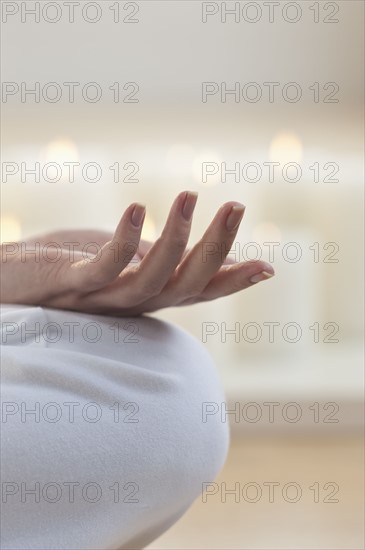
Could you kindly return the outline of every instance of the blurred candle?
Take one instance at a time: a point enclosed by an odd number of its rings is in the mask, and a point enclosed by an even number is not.
[[[276,275],[268,281],[261,282],[237,296],[235,311],[231,323],[238,319],[241,329],[240,344],[235,346],[237,360],[244,353],[263,351],[289,351],[308,350],[313,338],[313,332],[310,328],[315,323],[320,321],[321,307],[321,265],[314,262],[314,253],[310,246],[321,240],[307,228],[282,226],[273,230],[271,237],[265,239],[263,234],[259,238],[259,232],[253,232],[256,237],[252,250],[262,251],[261,259],[273,265]]]

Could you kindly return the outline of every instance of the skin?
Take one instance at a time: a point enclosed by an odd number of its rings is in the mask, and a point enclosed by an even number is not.
[[[113,235],[106,232],[91,230],[61,231],[34,238],[23,243],[30,250],[38,245],[38,253],[25,255],[20,243],[4,244],[2,250],[1,302],[34,305],[106,315],[125,316],[136,316],[168,307],[182,306],[215,299],[238,292],[274,275],[274,271],[271,265],[263,261],[233,262],[226,257],[235,239],[245,208],[242,204],[233,201],[225,203],[218,211],[200,241],[190,250],[186,249],[197,197],[195,193],[186,191],[179,194],[173,203],[161,236],[153,243],[140,239],[146,207],[137,203],[131,204],[125,211]],[[98,243],[99,249],[90,246],[89,251],[98,252],[86,254],[84,246],[89,243]],[[42,255],[42,248],[47,244],[47,255]],[[73,249],[69,242],[78,243]],[[58,243],[52,247],[49,242]]]

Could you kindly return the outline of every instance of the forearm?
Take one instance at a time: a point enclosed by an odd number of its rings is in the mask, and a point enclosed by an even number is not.
[[[62,263],[76,261],[85,257],[85,253],[90,254],[97,252],[97,247],[101,247],[112,237],[111,233],[95,230],[65,230],[42,234],[29,238],[21,242],[8,242],[1,245],[0,294],[1,303],[39,304],[50,281],[57,271],[57,267]]]
[[[22,265],[20,247],[20,243],[12,243],[1,244],[1,259],[0,282],[0,299],[1,303],[17,303],[17,291],[20,291],[21,285],[23,278],[23,271],[25,266]]]
[[[60,286],[57,282],[57,275],[61,266],[65,262],[64,257],[58,257],[55,250],[48,252],[48,256],[44,256],[41,243],[35,247],[35,242],[9,242],[1,245],[0,293],[0,299],[1,303],[15,303],[37,305],[41,305],[47,298],[60,290]],[[30,245],[27,247],[23,246],[26,244]],[[77,251],[77,255],[81,254]]]

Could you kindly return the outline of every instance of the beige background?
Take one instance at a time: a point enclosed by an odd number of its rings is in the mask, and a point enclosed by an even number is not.
[[[35,233],[66,227],[98,227],[113,230],[124,208],[135,199],[146,203],[148,215],[143,236],[153,239],[158,235],[175,194],[187,188],[200,193],[190,242],[198,240],[217,208],[226,200],[241,200],[248,208],[236,241],[240,255],[246,243],[257,242],[263,249],[262,259],[270,259],[263,242],[280,242],[273,263],[278,275],[270,281],[229,298],[191,308],[162,311],[155,315],[180,324],[201,340],[205,323],[215,323],[218,332],[203,342],[217,362],[229,404],[274,401],[282,406],[295,401],[306,413],[294,427],[280,417],[272,424],[263,419],[253,425],[243,421],[233,423],[234,443],[222,479],[286,479],[338,483],[344,496],[339,505],[314,505],[310,502],[268,505],[197,504],[183,521],[151,548],[239,548],[358,549],[362,547],[360,442],[363,387],[362,361],[363,307],[363,159],[364,3],[347,0],[328,4],[319,1],[320,23],[313,23],[312,1],[297,2],[303,14],[298,23],[287,23],[280,14],[288,2],[281,2],[273,23],[269,22],[266,10],[258,23],[220,21],[220,13],[202,24],[202,2],[138,2],[137,24],[112,23],[111,2],[100,2],[103,15],[99,23],[89,24],[77,16],[73,24],[68,23],[62,1],[58,3],[64,14],[58,23],[34,22],[28,16],[23,24],[19,12],[2,25],[2,80],[31,86],[69,82],[98,82],[104,93],[99,103],[88,103],[79,98],[72,105],[63,98],[56,103],[20,101],[18,94],[2,102],[2,160],[32,167],[33,163],[96,162],[103,168],[103,177],[96,183],[85,182],[79,173],[72,184],[64,176],[58,183],[21,181],[21,171],[2,183],[2,241],[18,240]],[[257,164],[297,162],[303,169],[303,178],[294,184],[279,177],[270,183],[266,171],[258,183],[210,178],[207,186],[201,179],[202,162]],[[220,101],[219,94],[201,103],[201,82],[261,83],[265,98],[257,103]],[[263,82],[280,82],[279,92],[288,81],[301,84],[304,99],[292,104],[279,97],[270,104]],[[138,82],[138,103],[113,103],[109,88],[114,83]],[[314,404],[337,403],[337,424],[314,423],[308,409]],[[337,82],[339,103],[314,103],[310,87],[317,81],[322,88],[327,82]],[[138,182],[114,182],[109,167],[116,162],[138,164]],[[299,324],[304,335],[297,343],[288,343],[281,334],[287,322]],[[297,242],[304,255],[294,264],[283,259],[282,251],[287,243]],[[264,332],[257,344],[245,340],[241,333],[246,323],[256,323]],[[339,165],[338,182],[323,182],[325,163]],[[337,263],[324,263],[326,243],[335,243]],[[221,323],[239,328],[238,343],[231,334],[223,341]],[[276,338],[271,344],[264,323],[280,323]],[[331,330],[325,323],[338,325],[337,343],[324,343]],[[338,23],[324,23],[322,19],[338,6]],[[310,168],[316,162],[322,167],[320,182],[315,183]],[[310,327],[319,322],[321,342],[315,343]],[[319,243],[319,262],[313,261],[313,243]],[[131,10],[121,1],[122,16]]]

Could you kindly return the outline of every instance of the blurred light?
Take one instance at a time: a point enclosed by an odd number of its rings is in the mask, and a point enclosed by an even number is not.
[[[253,241],[258,243],[269,242],[281,242],[282,235],[280,230],[278,226],[270,222],[265,222],[256,226],[253,230]]]
[[[55,181],[70,181],[73,174],[75,181],[77,181],[77,175],[79,174],[79,170],[78,166],[72,167],[63,163],[75,162],[79,162],[79,155],[77,147],[72,141],[67,138],[60,138],[49,143],[45,148],[40,151],[41,163],[45,165],[51,162],[51,166],[47,167],[47,177],[51,179],[55,177]]]
[[[283,164],[291,162],[295,162],[299,163],[302,159],[303,151],[303,147],[300,138],[295,133],[287,132],[283,132],[276,135],[273,139],[270,145],[269,155],[271,161]]]
[[[42,162],[55,162],[62,165],[62,163],[67,162],[79,162],[79,155],[78,150],[75,144],[70,140],[66,138],[61,138],[63,139],[58,139],[51,142],[41,152],[41,158]]]
[[[168,150],[165,163],[166,169],[169,174],[174,177],[178,177],[191,178],[191,165],[193,160],[194,154],[194,150],[190,145],[186,144],[175,144]]]
[[[16,217],[9,215],[5,215],[7,216],[2,216],[1,220],[0,239],[1,243],[8,242],[18,241],[21,237],[21,226],[19,221]]]
[[[193,177],[196,181],[202,185],[207,186],[211,186],[220,183],[221,179],[221,165],[222,161],[216,153],[207,150],[202,152],[194,158],[192,168],[193,173]],[[205,177],[206,181],[203,182],[203,171],[206,175]]]
[[[155,222],[153,220],[150,215],[146,214],[146,215],[143,227],[142,232],[141,238],[145,240],[151,241],[155,241],[157,237],[157,234]]]

